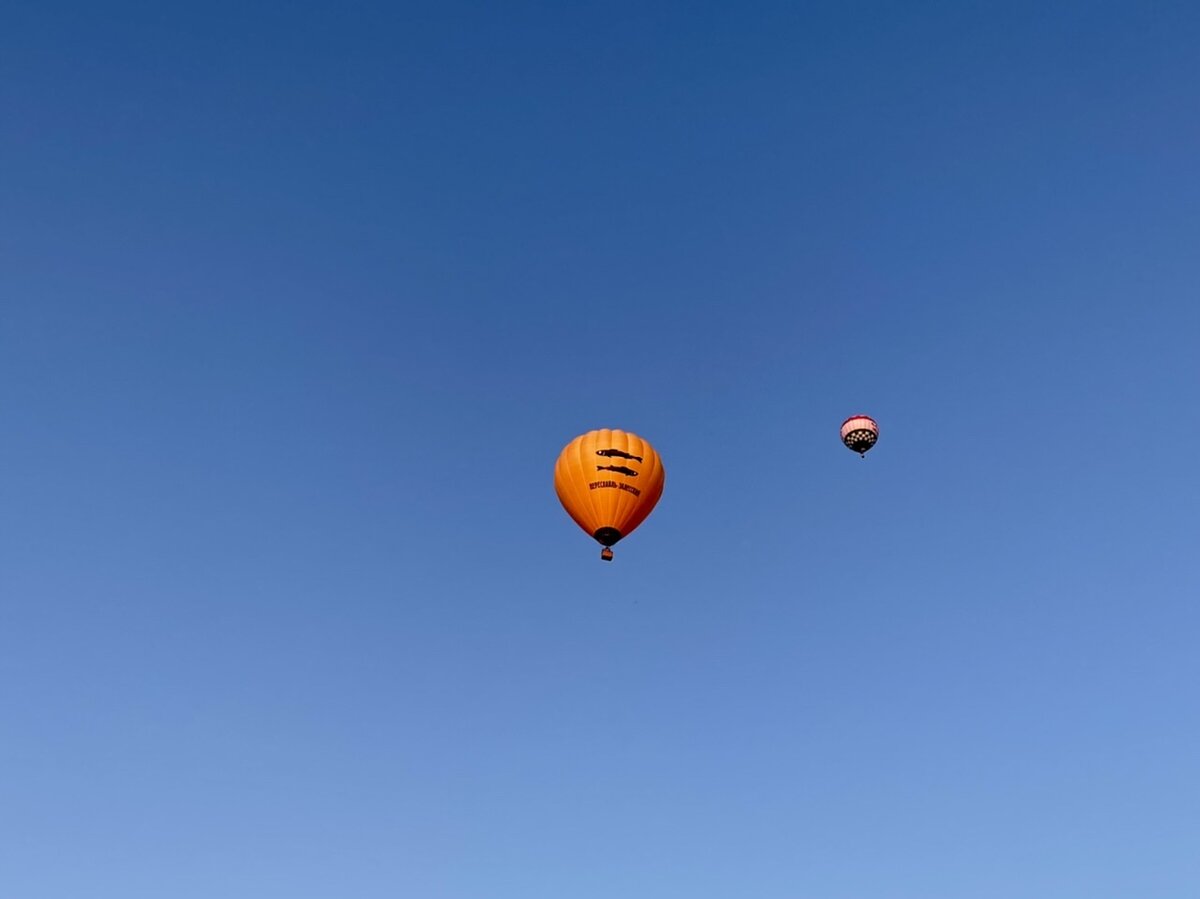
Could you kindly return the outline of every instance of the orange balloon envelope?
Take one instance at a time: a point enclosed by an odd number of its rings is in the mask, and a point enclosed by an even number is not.
[[[652,511],[663,491],[665,473],[657,453],[649,443],[636,435],[619,430],[599,429],[577,437],[564,448],[557,461],[555,469],[555,490],[566,511],[579,526],[603,546],[601,557],[607,561],[612,559],[611,546],[633,531]]]

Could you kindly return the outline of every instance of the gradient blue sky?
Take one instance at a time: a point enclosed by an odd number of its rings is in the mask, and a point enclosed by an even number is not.
[[[1200,8],[1194,3],[795,3],[65,4],[5,4],[0,39],[0,894],[18,899],[612,899],[1126,899],[1200,896],[1200,582],[1195,519],[1200,256]],[[655,443],[668,469],[663,502],[608,566],[558,506],[550,482],[555,455],[577,433],[604,426],[631,429]],[[839,446],[837,425],[857,410],[877,416],[883,437],[865,462]]]

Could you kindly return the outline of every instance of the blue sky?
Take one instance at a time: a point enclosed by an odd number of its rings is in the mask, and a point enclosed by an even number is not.
[[[792,899],[1195,898],[1200,886],[1200,734],[1195,475],[1200,193],[1200,13],[1194,4],[364,4],[345,8],[307,4],[23,4],[4,8],[0,48],[0,893],[26,899],[417,897],[424,899]],[[550,486],[555,455],[575,435],[598,426],[631,429],[654,443],[668,471],[661,505],[608,566],[560,508]],[[837,443],[841,419],[862,410],[880,420],[881,442],[864,462]]]

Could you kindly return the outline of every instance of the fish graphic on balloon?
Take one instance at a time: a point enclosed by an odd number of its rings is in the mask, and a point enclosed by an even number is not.
[[[596,450],[596,455],[611,458],[618,458],[640,462],[643,462],[643,458],[615,448],[609,448]]]
[[[595,467],[597,471],[610,471],[632,477],[636,477],[638,472],[630,468],[624,466],[606,465],[599,465]]]

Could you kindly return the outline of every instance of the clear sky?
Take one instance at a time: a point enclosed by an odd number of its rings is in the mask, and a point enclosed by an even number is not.
[[[1196,522],[1200,308],[1200,7],[1193,2],[981,3],[54,3],[6,3],[0,23],[0,894],[15,899],[728,899],[1193,899],[1200,894],[1200,584]],[[556,502],[553,461],[570,438],[598,426],[631,429],[656,445],[668,472],[661,505],[608,565]],[[837,442],[840,421],[862,410],[880,420],[881,441],[864,462]]]

